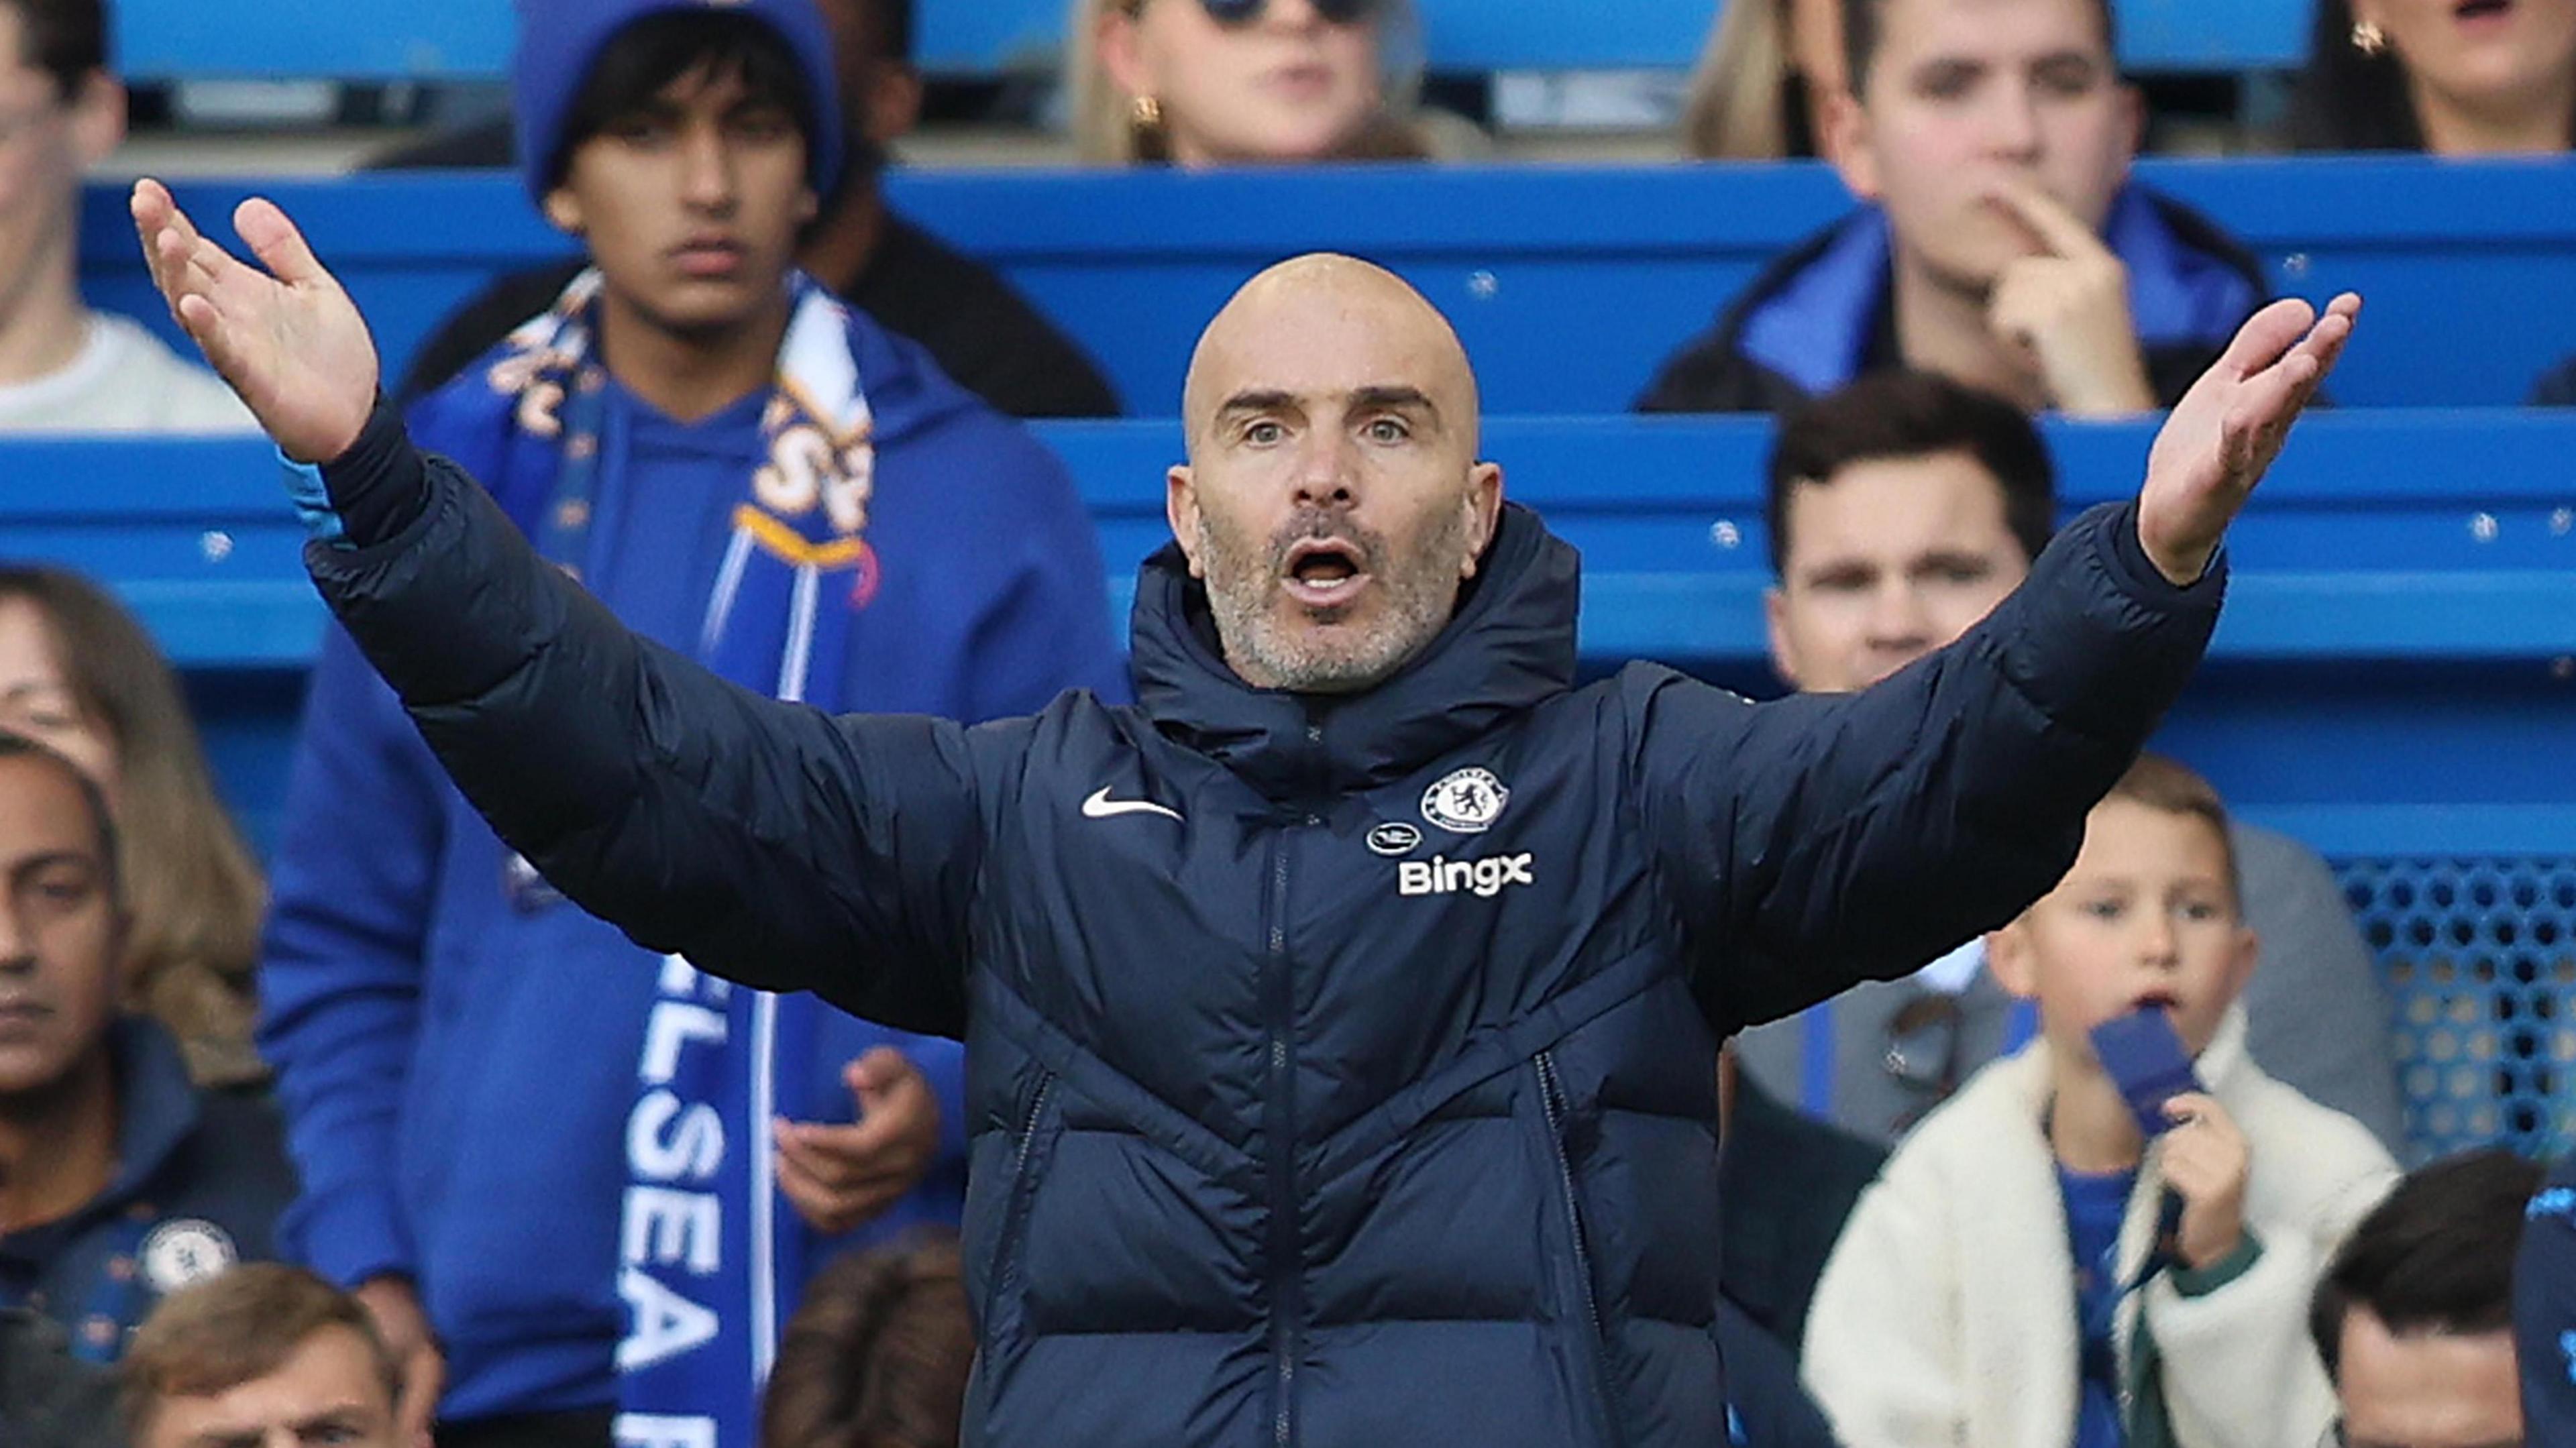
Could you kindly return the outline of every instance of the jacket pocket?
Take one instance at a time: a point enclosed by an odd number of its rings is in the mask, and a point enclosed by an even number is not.
[[[1609,1361],[1609,1344],[1598,1299],[1592,1253],[1581,1204],[1581,1196],[1567,1145],[1568,1101],[1551,1051],[1542,1049],[1533,1058],[1552,1163],[1556,1171],[1560,1214],[1568,1240],[1572,1270],[1585,1330],[1584,1357],[1589,1366],[1588,1383],[1592,1413],[1604,1444],[1617,1448],[1623,1441]]]

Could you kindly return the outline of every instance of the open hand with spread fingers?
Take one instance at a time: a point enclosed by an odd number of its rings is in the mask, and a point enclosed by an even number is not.
[[[374,406],[380,365],[364,320],[340,284],[322,267],[296,227],[276,205],[262,198],[247,199],[234,211],[234,229],[262,265],[254,268],[201,234],[159,181],[137,181],[129,204],[151,274],[170,311],[289,459],[318,464],[337,458],[356,441]]]
[[[2291,426],[2328,375],[2353,331],[2361,304],[2357,294],[2337,295],[2321,318],[2305,300],[2277,300],[2248,319],[2224,353],[2172,410],[2153,443],[2138,508],[2139,540],[2151,562],[2173,583],[2185,586],[2201,577],[2227,529],[2283,446]]]

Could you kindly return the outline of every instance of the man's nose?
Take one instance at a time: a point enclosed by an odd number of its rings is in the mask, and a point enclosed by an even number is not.
[[[1899,579],[1883,585],[1872,595],[1869,628],[1871,645],[1883,651],[1921,653],[1931,646],[1928,614],[1915,588]]]
[[[1295,498],[1300,507],[1348,507],[1357,502],[1357,457],[1355,445],[1338,429],[1318,429],[1311,434],[1299,457]]]
[[[1981,116],[1986,151],[1995,158],[2025,164],[2036,162],[2043,149],[2044,137],[2035,90],[2025,82],[2006,82],[1996,85]]]
[[[0,976],[24,975],[33,971],[36,964],[35,933],[28,925],[17,901],[10,900],[0,904]]]
[[[681,160],[683,196],[692,206],[720,213],[730,209],[736,196],[733,157],[719,128],[711,125],[689,126],[683,135]]]

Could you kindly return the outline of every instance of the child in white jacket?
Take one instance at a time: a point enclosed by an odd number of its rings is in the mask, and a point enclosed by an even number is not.
[[[2331,1427],[2335,1399],[2306,1330],[2310,1288],[2339,1240],[2396,1180],[2395,1165],[2365,1128],[2268,1077],[2246,1056],[2239,995],[2255,962],[2256,941],[2241,919],[2223,806],[2206,782],[2176,763],[2148,756],[2093,810],[2079,859],[2057,889],[1988,941],[1988,965],[2005,989],[2038,1003],[2042,1032],[2027,1048],[1986,1068],[1911,1133],[1858,1204],[1823,1273],[1808,1322],[1802,1366],[1811,1391],[1849,1448],[2307,1448]],[[2171,1128],[2148,1140],[2090,1046],[2092,1027],[2140,1008],[2164,1009],[2207,1088],[2170,1102]]]

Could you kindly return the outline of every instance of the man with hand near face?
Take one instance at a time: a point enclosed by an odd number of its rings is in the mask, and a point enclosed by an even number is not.
[[[2167,422],[2136,503],[2102,507],[2063,533],[2019,593],[1953,648],[1868,693],[1754,704],[1650,664],[1576,689],[1577,555],[1503,495],[1466,356],[1446,321],[1399,278],[1349,257],[1303,256],[1254,277],[1203,333],[1184,390],[1187,460],[1164,479],[1173,542],[1144,565],[1134,623],[1135,707],[1068,692],[1035,716],[969,729],[933,719],[827,713],[762,697],[641,639],[583,598],[451,463],[423,457],[376,399],[365,324],[282,212],[254,200],[234,220],[265,267],[231,258],[145,181],[134,214],[164,296],[289,457],[316,580],[475,805],[568,896],[702,968],[906,1027],[968,1036],[973,1167],[963,1230],[980,1345],[964,1440],[989,1445],[1473,1442],[1490,1448],[1675,1447],[1724,1441],[1725,1389],[1717,1345],[1715,1043],[1726,1034],[1918,960],[2009,916],[2066,869],[2084,819],[2183,684],[2216,621],[2219,539],[2348,335],[2358,299],[2267,310]]]
[[[746,1435],[768,1344],[795,1306],[806,1267],[849,1235],[957,1219],[967,1124],[959,1046],[700,978],[567,903],[449,790],[414,729],[344,636],[331,635],[316,670],[283,825],[263,969],[263,1050],[276,1064],[307,1189],[286,1225],[292,1252],[366,1301],[409,1376],[407,1412],[439,1411],[442,1443],[609,1442],[617,1422],[704,1411]],[[1097,544],[1068,478],[1038,442],[797,267],[798,239],[838,183],[846,134],[835,104],[832,38],[809,0],[541,0],[524,8],[515,76],[525,184],[550,221],[584,242],[589,262],[546,307],[408,412],[417,437],[470,465],[545,556],[633,629],[769,696],[972,721],[1026,711],[1070,685],[1118,686]]]
[[[2138,95],[2116,75],[2111,0],[1843,0],[1850,90],[1829,100],[1825,152],[1865,207],[1774,263],[1728,310],[1713,332],[1669,359],[1637,404],[1646,412],[1778,411],[1865,374],[1900,367],[1936,372],[2006,397],[2024,409],[2106,417],[2172,406],[2268,293],[2256,262],[2205,219],[2129,181],[2142,120]]]

